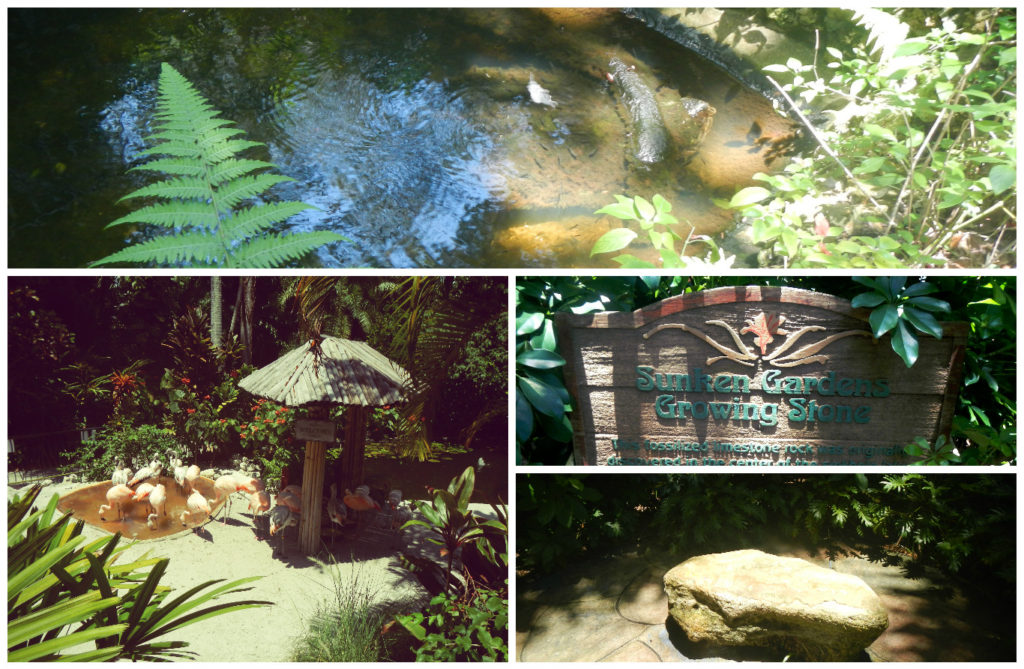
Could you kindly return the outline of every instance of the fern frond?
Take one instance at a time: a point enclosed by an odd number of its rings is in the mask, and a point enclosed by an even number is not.
[[[298,258],[321,245],[348,239],[331,232],[316,232],[293,235],[268,235],[266,231],[297,213],[313,206],[298,202],[259,204],[239,211],[236,206],[257,197],[276,184],[294,179],[277,174],[258,171],[276,167],[266,161],[238,157],[241,152],[264,144],[242,138],[245,132],[219,116],[219,112],[176,70],[165,62],[160,75],[156,129],[148,139],[156,144],[140,153],[145,156],[163,156],[131,169],[169,174],[170,178],[139,188],[120,199],[153,198],[168,200],[141,208],[110,223],[107,227],[130,223],[150,224],[173,229],[175,233],[124,249],[91,264],[130,263],[248,267],[271,267]]]
[[[304,210],[316,207],[300,202],[280,202],[241,210],[236,212],[231,216],[221,221],[223,232],[233,238],[251,237]]]
[[[177,235],[160,237],[123,249],[100,260],[93,262],[90,266],[96,266],[114,263],[138,263],[147,264],[154,263],[166,265],[177,266],[187,263],[197,266],[218,266],[225,253],[223,247],[217,238],[199,231]]]
[[[151,161],[131,168],[129,171],[150,171],[187,176],[201,176],[204,172],[206,168],[205,164],[199,158],[177,157],[168,157],[170,158],[156,159]]]
[[[173,201],[148,206],[126,215],[108,224],[106,228],[129,223],[146,223],[168,228],[183,228],[187,226],[192,226],[213,230],[220,220],[216,210],[210,202],[184,201]]]
[[[209,199],[212,194],[211,184],[204,178],[181,177],[145,186],[122,197],[119,201],[142,197],[155,197],[171,199],[177,198],[203,200]]]
[[[245,159],[236,159],[232,158],[223,161],[219,163],[210,170],[209,177],[211,181],[215,186],[234,178],[259,169],[273,168],[277,167],[271,163],[259,160]]]
[[[270,173],[264,173],[254,176],[242,176],[223,184],[216,188],[217,200],[220,206],[231,208],[242,201],[260,194],[272,186],[282,182],[295,181],[289,177]]]
[[[287,235],[271,235],[259,238],[236,250],[232,256],[238,266],[261,268],[277,267],[288,261],[299,258],[325,244],[340,241],[350,242],[350,240],[336,233],[323,231]]]

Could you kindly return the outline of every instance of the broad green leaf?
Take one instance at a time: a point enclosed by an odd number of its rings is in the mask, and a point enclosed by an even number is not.
[[[595,243],[590,254],[591,257],[599,253],[606,253],[620,250],[630,244],[637,236],[636,232],[628,228],[615,228],[601,236]]]
[[[659,194],[655,194],[652,199],[653,204],[658,213],[667,213],[671,211],[672,207],[670,203],[665,198]]]
[[[1012,167],[1005,165],[996,165],[989,171],[989,179],[991,186],[992,192],[997,195],[1014,186],[1016,182],[1016,170]]]
[[[918,341],[915,335],[908,328],[903,321],[898,321],[892,336],[892,348],[900,357],[904,362],[907,368],[910,368],[916,361],[918,357]]]
[[[872,328],[873,336],[877,339],[894,328],[899,321],[899,316],[897,307],[891,304],[886,304],[873,310],[869,317],[869,322]]]
[[[751,186],[738,191],[731,199],[729,203],[729,208],[736,208],[743,207],[760,202],[770,197],[771,193],[767,189],[757,186]]]
[[[641,219],[649,221],[653,219],[657,213],[657,212],[654,206],[644,198],[640,196],[636,196],[634,199],[636,210]]]
[[[920,296],[916,296],[906,300],[906,303],[927,311],[950,313],[950,306],[948,302],[935,298]]]
[[[543,349],[527,351],[518,355],[516,359],[517,364],[538,369],[550,369],[562,366],[567,363],[562,356],[554,352]]]
[[[534,332],[540,328],[544,322],[545,318],[544,314],[540,312],[525,312],[517,316],[516,325],[516,332],[517,336],[527,334]]]
[[[607,205],[594,212],[595,215],[599,215],[606,214],[622,220],[637,220],[632,201],[628,201]]]
[[[521,391],[517,388],[516,393],[516,434],[519,441],[524,442],[529,438],[533,430],[533,414],[528,401]]]
[[[520,389],[533,408],[540,413],[555,417],[561,417],[564,412],[564,404],[556,389],[537,379],[521,375],[517,380]]]
[[[851,300],[851,306],[858,308],[864,307],[871,308],[875,307],[885,302],[885,297],[876,292],[860,293]]]
[[[943,329],[941,325],[932,315],[926,312],[918,310],[910,306],[903,306],[903,317],[908,321],[917,329],[938,339],[942,339]]]

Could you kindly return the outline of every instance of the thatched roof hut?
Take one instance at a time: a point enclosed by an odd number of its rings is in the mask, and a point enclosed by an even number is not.
[[[380,406],[401,401],[410,380],[407,372],[364,342],[321,336],[298,347],[240,381],[239,386],[251,393],[291,407],[313,406],[312,418],[326,417],[326,407],[333,405],[347,405],[343,443],[342,462],[345,477],[341,487],[354,487],[361,482],[364,450],[367,407]],[[319,541],[326,447],[327,442],[307,441],[303,473],[302,498],[302,518],[299,528],[299,546],[304,553],[316,552]]]

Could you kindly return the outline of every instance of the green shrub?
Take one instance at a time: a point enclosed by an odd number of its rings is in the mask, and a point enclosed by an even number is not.
[[[172,431],[151,425],[121,427],[114,425],[102,428],[93,440],[85,441],[73,451],[62,453],[71,463],[65,468],[69,471],[81,471],[86,480],[97,481],[109,480],[115,465],[119,463],[134,468],[146,465],[152,460],[159,460],[166,468],[169,464],[168,453],[172,452],[179,456],[184,456],[184,449]]]

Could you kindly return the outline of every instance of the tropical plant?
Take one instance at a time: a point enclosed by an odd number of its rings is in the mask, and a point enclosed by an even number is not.
[[[239,138],[245,131],[230,126],[185,77],[167,63],[163,63],[159,81],[158,130],[149,138],[158,142],[142,154],[166,156],[132,168],[166,174],[170,177],[132,192],[121,200],[152,197],[163,201],[119,218],[106,227],[141,223],[170,229],[174,232],[126,248],[91,264],[94,266],[121,262],[212,267],[274,267],[300,257],[322,245],[347,240],[336,233],[320,231],[287,235],[268,233],[269,228],[312,206],[301,202],[261,203],[242,209],[242,203],[253,201],[274,185],[292,179],[263,171],[276,166],[264,161],[237,157],[241,152],[263,144]]]
[[[67,470],[81,473],[85,480],[98,481],[109,480],[115,464],[136,468],[156,459],[167,465],[166,458],[169,451],[182,456],[185,450],[173,431],[153,425],[141,425],[137,426],[112,423],[99,430],[93,439],[84,441],[72,451],[63,454],[68,460]]]
[[[659,257],[659,264],[643,260],[631,254],[622,254],[612,259],[626,268],[654,268],[660,266],[664,268],[698,270],[715,267],[719,269],[731,267],[735,257],[726,257],[711,237],[704,235],[694,236],[692,227],[685,241],[673,228],[680,222],[671,213],[671,204],[659,194],[655,194],[650,202],[640,196],[630,198],[623,195],[615,195],[617,202],[596,210],[595,215],[606,214],[624,221],[636,222],[642,230],[646,231],[650,242]],[[597,254],[619,251],[630,245],[638,236],[637,232],[628,227],[612,229],[597,240],[591,250],[591,257]],[[709,249],[703,257],[683,255],[692,241],[702,241]],[[678,253],[674,247],[677,240],[683,240],[682,248]]]
[[[907,276],[885,277],[853,277],[853,280],[871,289],[854,297],[850,304],[855,308],[864,307],[873,309],[868,319],[876,340],[892,330],[891,347],[909,369],[918,358],[919,344],[914,330],[942,339],[943,327],[929,312],[950,312],[950,306],[948,302],[927,296],[938,291],[938,287],[923,280],[907,286]]]
[[[500,569],[507,569],[507,509],[495,508],[498,519],[485,519],[474,514],[469,507],[475,479],[473,467],[469,467],[449,483],[447,490],[433,489],[431,502],[417,501],[416,505],[423,520],[416,518],[409,520],[403,527],[418,525],[426,527],[435,535],[427,540],[441,546],[441,556],[446,558],[445,583],[430,601],[426,610],[396,616],[396,620],[421,644],[416,650],[416,660],[445,661],[508,661],[507,638],[508,614],[506,570],[503,584],[484,588],[474,579],[472,570],[466,564],[470,549],[475,547],[480,555]],[[457,587],[453,577],[453,563],[456,552],[462,550],[465,582]],[[504,539],[504,551],[494,545],[499,537]]]
[[[223,579],[207,581],[173,597],[169,588],[158,585],[170,560],[166,559],[144,559],[122,565],[113,564],[128,545],[119,547],[120,533],[86,543],[81,519],[72,524],[70,512],[54,520],[58,498],[55,494],[43,510],[31,510],[41,488],[36,485],[24,496],[8,503],[8,661],[85,661],[194,659],[195,654],[186,650],[188,642],[159,640],[167,635],[187,625],[224,613],[273,604],[265,601],[245,600],[197,608],[224,594],[234,594],[248,589],[239,587],[260,577],[248,577],[219,585]],[[71,648],[93,641],[96,649],[71,652]],[[198,593],[216,585],[203,595]]]

